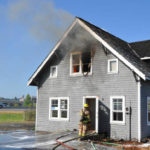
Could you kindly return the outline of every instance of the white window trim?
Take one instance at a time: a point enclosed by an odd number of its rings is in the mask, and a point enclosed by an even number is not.
[[[125,125],[125,96],[110,96],[110,124],[116,124],[121,125]],[[122,99],[123,103],[123,108],[122,106],[123,112],[123,121],[116,121],[112,120],[113,116],[112,112],[113,106],[113,102],[112,104],[113,100],[114,99]]]
[[[50,78],[57,78],[58,72],[58,67],[56,66],[50,66]],[[56,68],[56,76],[52,76],[51,73],[53,68]]]
[[[70,76],[74,77],[75,76],[83,76],[82,69],[82,62],[81,58],[82,56],[82,52],[80,51],[75,51],[77,52],[72,52],[70,55]],[[72,56],[78,54],[80,55],[80,68],[78,73],[73,73],[72,68],[73,70],[72,65]],[[88,75],[92,75],[92,57],[91,60],[91,68],[89,73],[88,74]]]
[[[118,59],[108,59],[107,70],[108,74],[117,74],[118,72]],[[116,71],[110,71],[110,62],[112,61],[116,61],[116,66],[117,64],[116,68]]]
[[[69,97],[50,97],[49,100],[49,120],[56,121],[69,121]],[[60,118],[60,100],[62,99],[66,99],[68,103],[67,110],[67,118]],[[57,118],[53,117],[51,117],[51,102],[53,99],[57,99],[58,101],[58,117]]]
[[[147,125],[150,126],[150,121],[148,121],[148,100],[150,97],[150,96],[147,96]]]

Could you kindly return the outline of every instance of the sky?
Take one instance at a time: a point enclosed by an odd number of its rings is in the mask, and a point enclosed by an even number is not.
[[[76,0],[72,1],[68,0],[6,0],[0,0],[0,97],[10,98],[19,97],[28,94],[32,95],[36,95],[36,87],[31,86],[27,86],[27,82],[30,77],[51,50],[70,24],[71,24],[75,16],[80,17],[103,29],[128,42],[147,40],[150,39],[150,10],[149,8],[150,4],[149,0],[89,0]]]

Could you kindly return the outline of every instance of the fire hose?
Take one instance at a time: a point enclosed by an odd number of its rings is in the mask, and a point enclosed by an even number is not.
[[[62,142],[57,139],[59,139],[68,135],[72,134],[74,132],[70,132],[72,133],[66,134],[57,138],[56,141],[58,144],[54,147],[51,149],[54,150],[58,147],[62,145],[63,146],[71,150],[76,150],[76,149],[72,147],[67,145],[68,144],[64,144],[64,143],[68,143],[67,142],[75,140],[81,138],[81,136],[75,137]],[[83,137],[87,137],[91,135],[95,134],[95,131],[94,133],[87,134],[87,135]]]

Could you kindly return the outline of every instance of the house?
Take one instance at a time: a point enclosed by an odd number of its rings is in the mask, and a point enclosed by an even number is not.
[[[112,138],[129,140],[136,139],[139,141],[145,137],[150,136],[150,63],[150,41],[128,43],[96,26],[80,18],[76,17],[74,21],[57,44],[33,74],[29,80],[27,85],[37,86],[37,91],[36,124],[36,130],[45,131],[53,131],[78,129],[78,124],[80,119],[79,112],[84,103],[88,103],[92,120],[90,128],[100,133],[105,133]]]
[[[23,96],[19,98],[19,102],[24,102],[25,98],[24,99],[24,94]]]

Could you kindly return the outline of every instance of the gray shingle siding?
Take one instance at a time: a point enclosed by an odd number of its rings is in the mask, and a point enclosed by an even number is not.
[[[141,87],[141,117],[142,115],[141,120],[141,125],[142,135],[140,136],[145,137],[150,136],[150,126],[147,125],[147,96],[150,96],[150,81],[145,82],[143,81],[141,85],[142,89]]]
[[[65,58],[55,64],[59,63],[58,64],[58,78],[49,79],[49,70],[50,66],[47,66],[40,77],[41,83],[38,89],[37,117],[37,121],[36,130],[48,131],[71,130],[75,128],[78,129],[78,125],[80,117],[79,112],[82,107],[83,103],[83,96],[99,96],[99,102],[100,100],[99,109],[99,132],[107,132],[107,134],[114,138],[129,139],[129,116],[125,114],[125,125],[110,124],[110,120],[109,116],[110,112],[110,96],[125,96],[125,106],[127,107],[131,105],[132,109],[132,122],[131,129],[132,133],[131,134],[132,138],[138,138],[138,129],[137,122],[138,118],[137,114],[137,84],[133,75],[132,71],[127,68],[123,63],[119,61],[119,70],[118,74],[107,74],[107,60],[115,57],[111,54],[107,55],[105,54],[102,46],[100,44],[97,49],[93,60],[92,69],[93,70],[92,75],[85,77],[84,76],[72,77],[70,75],[70,52],[66,53]],[[70,115],[69,121],[49,121],[49,97],[69,97],[69,105],[70,111],[69,117]]]

